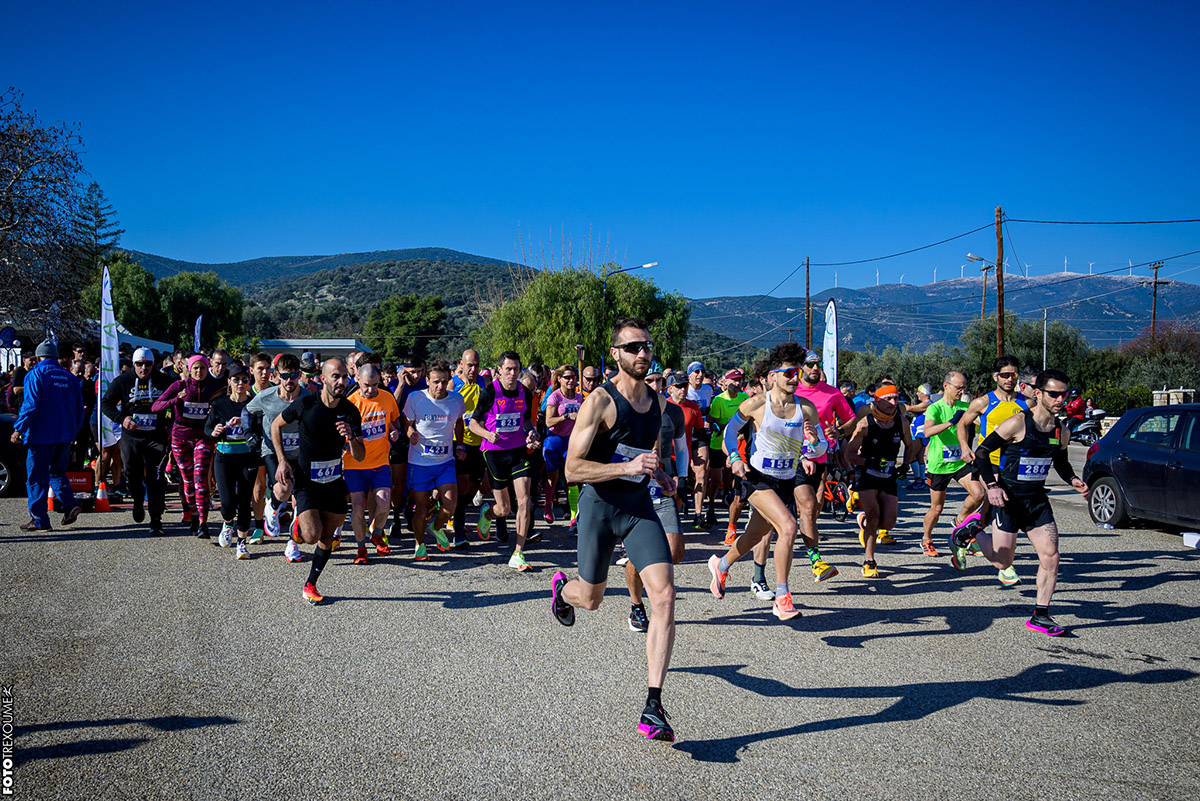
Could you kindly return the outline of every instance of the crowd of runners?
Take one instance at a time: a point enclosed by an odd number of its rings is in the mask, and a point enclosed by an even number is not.
[[[1058,535],[1045,484],[1051,467],[1080,494],[1088,491],[1067,460],[1068,430],[1059,422],[1069,378],[1058,370],[1027,371],[1009,356],[995,360],[992,390],[966,401],[967,377],[955,371],[907,396],[886,376],[864,391],[827,384],[820,355],[795,343],[780,344],[750,370],[714,373],[697,361],[676,372],[658,363],[646,321],[625,317],[612,328],[608,373],[581,363],[526,366],[512,350],[485,367],[473,349],[453,364],[410,357],[396,366],[369,352],[318,361],[314,354],[247,355],[132,352],[104,395],[90,399],[121,431],[120,444],[95,466],[102,480],[109,470],[131,498],[133,521],[162,536],[168,488],[178,485],[183,522],[192,534],[248,560],[260,544],[281,537],[287,562],[309,562],[301,594],[312,605],[324,601],[317,585],[332,553],[353,536],[354,565],[380,558],[428,560],[430,549],[463,551],[495,538],[515,572],[534,572],[527,550],[547,529],[533,527],[537,506],[546,524],[560,523],[578,545],[574,578],[559,570],[551,579],[551,611],[558,623],[572,626],[578,609],[595,610],[604,598],[610,566],[622,566],[630,599],[629,628],[647,634],[648,698],[637,728],[648,738],[674,739],[660,696],[674,641],[675,566],[684,559],[685,529],[708,533],[725,517],[724,541],[707,557],[711,593],[721,600],[732,583],[733,565],[749,555],[754,566],[748,587],[781,621],[798,617],[791,566],[800,538],[814,583],[840,574],[821,554],[820,512],[835,503],[855,516],[864,579],[885,577],[878,558],[897,524],[901,483],[911,472],[909,491],[928,486],[921,551],[966,571],[971,553],[990,563],[1004,586],[1021,582],[1012,566],[1018,532],[1025,531],[1038,556],[1036,603],[1027,628],[1053,637],[1065,632],[1048,614],[1058,572]],[[39,424],[34,392],[51,374],[34,362],[13,438],[31,435]],[[30,530],[47,530],[44,477],[30,478]],[[943,543],[933,539],[952,482],[964,490]],[[65,524],[79,516],[67,489]],[[766,578],[773,551],[774,583]]]

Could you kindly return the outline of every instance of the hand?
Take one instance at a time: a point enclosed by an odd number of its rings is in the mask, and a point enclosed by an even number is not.
[[[129,431],[133,431],[137,430],[137,424],[131,416],[126,416],[123,420],[121,424],[122,428]]]
[[[537,449],[540,445],[540,439],[536,430],[531,429],[531,430],[527,432],[526,441],[526,447]]]
[[[1077,477],[1074,477],[1071,482],[1071,486],[1082,495],[1087,495],[1089,488],[1087,484]]]
[[[802,459],[801,462],[802,469],[806,476],[810,476],[814,474],[816,470],[815,464],[808,459]]]
[[[23,438],[21,432],[14,430],[11,435],[10,439],[13,444],[21,444]]]
[[[292,478],[292,473],[289,463],[285,460],[279,463],[275,476],[276,483],[288,485]]]
[[[225,426],[230,427],[235,427],[240,424],[241,417],[232,417]]]
[[[742,460],[731,460],[730,468],[735,476],[741,479],[745,479],[748,473],[748,469],[746,463]]]
[[[458,445],[455,450],[455,459],[461,461],[465,460],[467,454],[466,449],[464,445]]]
[[[419,432],[414,428],[408,437],[409,444],[413,446],[419,445]]]
[[[662,472],[661,478],[656,478],[662,490],[664,496],[671,497],[675,497],[677,490],[677,484],[676,479]]]
[[[336,429],[341,436],[348,440],[352,438],[352,430],[348,423],[344,421],[338,421],[336,424]]]
[[[625,464],[628,470],[627,474],[631,476],[644,475],[651,475],[659,468],[659,459],[657,453],[650,451],[650,452],[639,455]]]
[[[214,426],[213,430],[212,435],[214,439],[221,437],[226,427],[226,423],[219,423]]]
[[[573,421],[577,419],[579,413],[575,412],[571,412],[566,415],[566,419]]]
[[[803,425],[803,435],[808,441],[814,444],[818,442],[819,440],[816,429],[810,422],[805,421]]]
[[[969,449],[964,449],[961,454],[962,460],[969,464],[973,463],[976,459],[976,456],[973,450]]]
[[[831,424],[825,427],[825,433],[827,441],[831,443],[838,439],[838,430],[837,425]]]
[[[497,432],[489,431],[485,431],[483,438],[488,440],[492,444],[496,444],[499,435]]]
[[[398,441],[400,437],[400,430],[396,428],[390,428],[388,432],[388,438],[390,442],[394,443]]]
[[[909,463],[903,462],[897,470],[896,475],[897,479],[902,479],[906,477],[909,471]]]
[[[1003,507],[1008,497],[1002,487],[996,485],[987,489],[987,495],[989,503],[994,507]]]

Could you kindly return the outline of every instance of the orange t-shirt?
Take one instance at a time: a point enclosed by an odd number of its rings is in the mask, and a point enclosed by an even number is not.
[[[366,449],[365,458],[361,461],[356,460],[348,450],[344,455],[343,460],[344,469],[364,470],[388,466],[390,443],[388,436],[389,430],[397,428],[400,417],[400,413],[395,397],[387,391],[379,391],[375,397],[370,399],[364,398],[360,392],[355,392],[347,398],[359,411],[362,418],[362,431]]]

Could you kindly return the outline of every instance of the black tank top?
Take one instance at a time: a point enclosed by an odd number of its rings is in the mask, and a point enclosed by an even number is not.
[[[899,420],[894,418],[891,428],[883,428],[872,415],[868,415],[868,429],[860,452],[865,461],[864,470],[868,475],[880,478],[891,478],[895,470],[895,462],[903,440]]]
[[[1023,495],[1044,495],[1046,482],[1054,454],[1061,449],[1061,427],[1056,423],[1050,432],[1042,432],[1034,422],[1032,413],[1024,414],[1025,432],[1023,441],[1005,444],[1001,450],[1001,467],[999,481],[1009,493]]]
[[[630,461],[640,454],[652,451],[661,431],[661,415],[657,393],[647,387],[651,400],[650,408],[644,413],[637,412],[611,382],[606,382],[598,388],[607,392],[616,405],[616,421],[611,429],[598,431],[593,440],[586,458],[599,463],[614,463]],[[647,489],[648,476],[640,475],[593,483],[593,487],[599,490],[623,493]]]

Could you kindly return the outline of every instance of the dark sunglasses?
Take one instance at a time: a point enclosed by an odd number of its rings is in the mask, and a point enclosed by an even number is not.
[[[251,379],[247,376],[243,375],[233,376],[232,381],[235,383],[250,383]]]
[[[284,373],[278,373],[278,377],[282,380],[294,380],[299,378],[300,374],[299,372],[288,372]]]
[[[816,367],[820,367],[822,364],[822,362],[818,360],[808,361],[804,363],[804,366],[808,368]]]
[[[795,367],[790,368],[778,368],[770,372],[781,374],[788,378],[795,378],[799,373],[801,368]]]
[[[585,375],[583,378],[583,381],[594,382],[599,380],[599,376],[589,376]]]
[[[570,379],[572,380],[577,378],[577,376],[573,374],[565,374],[559,377],[562,379]]]
[[[1040,391],[1046,394],[1053,399],[1058,399],[1063,397],[1067,395],[1067,391],[1054,391],[1042,389]]]
[[[997,374],[1000,378],[1008,379],[1017,378],[1019,374],[1016,372],[1001,372]]]
[[[654,347],[652,342],[648,341],[633,341],[625,343],[614,345],[615,348],[631,355],[636,355],[644,350],[648,354],[653,353]]]

